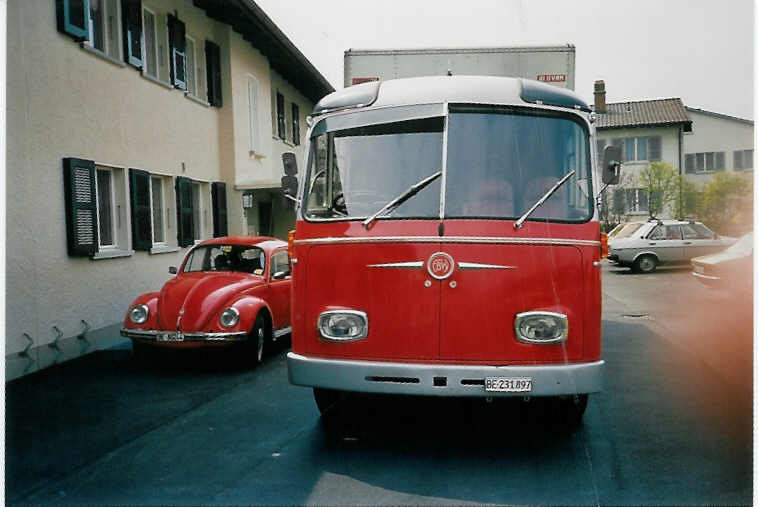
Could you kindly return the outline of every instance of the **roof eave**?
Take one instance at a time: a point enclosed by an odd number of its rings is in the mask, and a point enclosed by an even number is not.
[[[229,25],[254,47],[267,57],[272,68],[314,103],[327,94],[333,92],[334,88],[253,0],[193,0],[194,5],[203,9],[210,18]]]

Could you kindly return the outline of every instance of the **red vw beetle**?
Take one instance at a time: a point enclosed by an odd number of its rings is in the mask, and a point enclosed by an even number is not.
[[[166,282],[160,291],[142,294],[131,304],[125,318],[121,334],[131,339],[136,352],[143,350],[145,346],[158,346],[180,348],[239,345],[244,348],[248,358],[255,363],[261,362],[266,344],[290,332],[290,304],[291,270],[286,243],[271,237],[232,236],[211,239],[200,243],[190,250],[184,260],[177,276]],[[176,268],[172,267],[168,272],[176,274]]]

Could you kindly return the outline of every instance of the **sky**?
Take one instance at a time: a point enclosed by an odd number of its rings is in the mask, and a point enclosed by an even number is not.
[[[608,102],[680,97],[687,106],[749,119],[754,119],[754,0],[731,0],[718,2],[710,0],[294,0],[254,0],[337,90],[343,87],[343,54],[346,49],[445,47],[488,47],[572,44],[576,46],[576,91],[591,104],[593,100],[593,82],[601,78],[605,81]]]

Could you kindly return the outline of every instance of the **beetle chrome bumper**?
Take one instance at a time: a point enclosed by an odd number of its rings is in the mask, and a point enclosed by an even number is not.
[[[287,356],[289,380],[291,384],[348,391],[439,396],[549,396],[592,393],[602,391],[602,372],[604,361],[556,365],[497,366],[475,365],[421,364],[343,360],[307,357],[291,352]],[[532,390],[528,392],[486,392],[484,385],[486,377],[527,377],[532,379]]]
[[[196,332],[186,333],[174,331],[151,330],[147,330],[127,328],[122,328],[120,334],[125,337],[165,343],[186,342],[221,342],[242,341],[248,333],[243,331],[233,332],[210,333]]]

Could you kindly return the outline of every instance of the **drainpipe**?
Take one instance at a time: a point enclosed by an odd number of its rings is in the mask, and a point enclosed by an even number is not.
[[[682,177],[683,179],[682,170],[682,158],[683,130],[683,126],[681,123],[679,126],[679,143],[678,147],[679,155],[679,191],[678,216],[677,218],[681,219],[683,210],[682,193]]]

